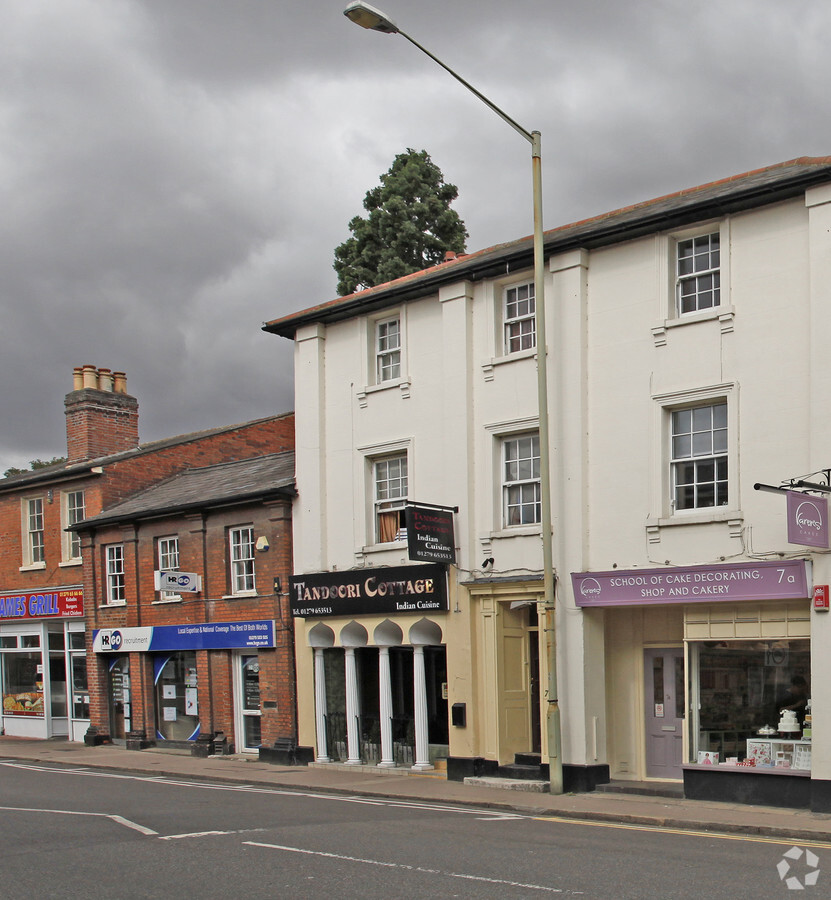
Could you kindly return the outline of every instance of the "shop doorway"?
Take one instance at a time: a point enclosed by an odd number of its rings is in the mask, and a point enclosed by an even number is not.
[[[237,658],[236,674],[237,684],[237,693],[235,731],[238,752],[256,752],[261,745],[261,708],[259,675],[260,671],[259,655],[255,652],[240,654]]]
[[[110,733],[113,740],[125,740],[127,732],[131,730],[130,675],[129,656],[117,656],[109,660],[108,689]]]
[[[199,736],[198,687],[196,656],[195,651],[180,651],[163,656],[153,657],[155,689],[156,729],[156,738],[165,741],[193,741]]]
[[[644,650],[646,743],[646,775],[651,778],[682,779],[683,743],[683,730],[685,706],[684,652],[681,648]]]

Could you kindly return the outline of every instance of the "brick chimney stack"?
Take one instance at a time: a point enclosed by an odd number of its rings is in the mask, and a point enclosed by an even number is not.
[[[73,389],[65,398],[68,462],[78,462],[137,447],[139,443],[138,428],[138,400],[127,394],[125,373],[89,365],[73,369]]]

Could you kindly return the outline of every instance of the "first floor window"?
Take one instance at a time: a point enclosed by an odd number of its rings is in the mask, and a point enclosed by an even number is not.
[[[172,537],[160,538],[157,545],[158,549],[158,566],[161,571],[177,571],[179,568],[179,556],[178,537]],[[162,591],[160,594],[162,600],[175,599],[179,597],[178,593],[169,591]]]
[[[541,500],[539,435],[535,433],[508,437],[502,441],[502,468],[503,520],[506,527],[539,523],[541,519]]]
[[[509,354],[525,350],[532,349],[536,346],[535,313],[535,287],[533,283],[506,288],[504,295],[504,334],[505,342],[504,353]]]
[[[253,527],[248,526],[230,529],[231,591],[234,594],[255,592],[254,533]]]
[[[408,463],[406,453],[375,461],[374,466],[376,537],[377,543],[386,543],[406,539],[405,509],[408,492]]]
[[[725,401],[710,405],[674,410],[671,415],[671,459],[674,509],[681,510],[708,508],[728,505],[728,446],[727,405]]]
[[[376,322],[376,377],[378,383],[400,378],[401,372],[401,330],[399,317]]]
[[[41,497],[27,500],[27,563],[32,564],[44,562],[44,530],[43,501]]]
[[[108,545],[105,549],[106,580],[107,604],[122,603],[126,601],[124,548],[122,544]]]
[[[66,493],[66,526],[76,525],[85,518],[85,495],[83,491],[75,491]],[[76,532],[69,532],[68,555],[69,559],[81,559],[81,542],[80,535]]]

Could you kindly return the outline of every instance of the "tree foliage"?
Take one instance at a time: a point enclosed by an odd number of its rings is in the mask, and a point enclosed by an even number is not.
[[[334,268],[338,276],[338,294],[342,295],[374,286],[435,265],[443,261],[447,250],[463,254],[468,236],[463,220],[449,206],[459,193],[456,186],[445,182],[442,172],[433,162],[427,152],[409,149],[396,156],[388,172],[380,176],[380,185],[368,191],[363,202],[368,217],[355,216],[348,224],[352,236],[335,249]]]
[[[59,457],[55,456],[50,460],[44,460],[37,458],[30,461],[29,466],[29,470],[23,469],[16,467],[11,467],[3,473],[3,477],[9,477],[22,474],[30,470],[34,471],[58,464],[66,462],[66,457]]]

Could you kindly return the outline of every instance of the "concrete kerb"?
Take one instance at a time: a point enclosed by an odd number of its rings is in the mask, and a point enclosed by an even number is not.
[[[600,800],[594,795],[571,794],[559,797],[548,794],[522,794],[522,800],[536,799],[537,803],[518,803],[519,796],[511,792],[510,799],[493,797],[496,788],[469,787],[436,779],[392,778],[362,774],[361,781],[371,780],[371,784],[357,784],[349,772],[278,766],[234,757],[210,757],[206,760],[170,754],[163,751],[122,751],[115,748],[79,748],[77,755],[64,743],[60,751],[51,742],[33,741],[20,742],[0,737],[0,758],[45,764],[56,763],[124,773],[140,777],[186,778],[199,782],[268,788],[292,792],[312,792],[324,795],[361,797],[413,803],[435,803],[575,822],[593,822],[736,836],[756,837],[797,842],[831,842],[831,816],[819,817],[808,812],[762,807],[746,807],[747,818],[809,817],[815,821],[789,824],[781,822],[726,821],[737,814],[735,807],[716,808],[696,801],[671,801],[663,797],[659,805],[668,808],[665,815],[650,814],[631,808],[650,803],[644,797],[614,797],[615,811],[581,808],[574,805]],[[117,749],[120,760],[106,759],[107,749]],[[679,815],[679,807],[691,806],[690,816]],[[205,762],[215,762],[207,772]]]

